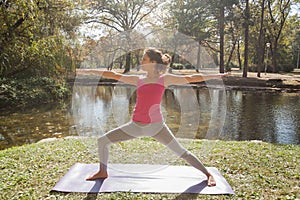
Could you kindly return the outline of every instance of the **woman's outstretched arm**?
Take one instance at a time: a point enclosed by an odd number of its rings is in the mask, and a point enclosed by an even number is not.
[[[110,79],[115,79],[113,80],[121,81],[121,82],[133,85],[137,85],[137,84],[139,77],[136,75],[126,75],[111,71],[104,71],[96,69],[77,69],[76,72],[77,74],[82,75],[93,75],[102,77]]]
[[[214,79],[219,79],[223,77],[229,75],[226,73],[224,74],[220,74],[204,75],[200,74],[184,75],[180,75],[166,74],[164,79],[165,81],[165,85],[166,87],[172,85],[181,85],[194,82],[200,82],[209,80]]]

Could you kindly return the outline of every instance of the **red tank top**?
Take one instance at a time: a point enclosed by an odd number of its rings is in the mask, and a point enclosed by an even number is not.
[[[163,77],[160,77],[157,82],[158,83],[149,83],[147,84],[143,83],[143,79],[138,79],[137,89],[136,93],[137,93],[136,105],[135,106],[132,118],[133,121],[142,123],[147,124],[157,122],[159,122],[163,120],[163,118],[160,107],[161,100],[165,90]]]

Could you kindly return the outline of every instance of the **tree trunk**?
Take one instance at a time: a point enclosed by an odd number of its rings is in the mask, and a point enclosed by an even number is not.
[[[279,69],[278,71],[277,60],[278,56],[277,53],[278,55],[277,50],[277,45],[278,47],[277,43],[277,39],[274,43],[274,47],[275,48],[271,49],[272,61],[272,72],[274,73],[278,73]]]
[[[264,36],[263,38],[264,33],[263,29],[264,15],[264,8],[265,0],[262,0],[261,3],[261,12],[260,25],[260,29],[258,41],[257,54],[258,58],[257,71],[257,77],[260,77],[260,75],[263,64],[264,44]]]
[[[131,52],[130,52],[126,54],[125,67],[123,74],[124,73],[128,73],[130,70],[131,56]]]
[[[138,50],[135,54],[136,60],[136,70],[139,71],[140,69],[140,61],[139,52]]]
[[[273,2],[269,0],[267,3],[271,24],[271,26],[269,26],[269,30],[271,38],[270,40],[272,44],[270,50],[271,50],[272,64],[272,71],[277,74],[278,70],[277,62],[278,56],[278,43],[284,26],[287,18],[290,12],[289,12],[291,8],[291,0],[283,1],[278,1],[278,6],[276,6],[272,11],[272,4]],[[280,15],[276,15],[276,12],[280,13]]]
[[[250,15],[249,0],[246,0],[246,4],[245,17],[245,43],[244,58],[244,62],[243,77],[247,77],[248,67],[248,49],[249,43],[248,45],[249,39],[249,25]]]
[[[225,19],[224,18],[224,11],[225,7],[224,3],[221,3],[224,1],[221,1],[220,12],[219,24],[220,38],[220,70],[219,68],[220,73],[224,73],[224,23]]]
[[[198,48],[197,57],[196,72],[198,73],[201,66],[201,46],[199,41],[198,43]]]
[[[229,65],[231,61],[233,54],[233,53],[235,49],[236,44],[236,40],[235,40],[232,45],[231,51],[230,52],[229,57],[226,64],[226,70],[229,69]]]
[[[124,74],[130,72],[131,60],[131,52],[128,52],[126,55],[125,62],[124,73],[123,71]],[[131,31],[133,30],[127,29],[123,29],[127,32],[125,32],[126,37],[126,41],[128,49],[131,49],[129,48],[132,44]]]
[[[237,54],[239,66],[240,71],[242,68],[242,63],[241,59],[240,46],[240,42],[238,39],[238,43]]]

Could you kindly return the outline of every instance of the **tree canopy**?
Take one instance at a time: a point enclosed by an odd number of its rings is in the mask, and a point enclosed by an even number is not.
[[[107,43],[106,39],[112,38],[115,34],[124,32],[133,33],[140,39],[147,34],[147,30],[150,26],[158,28],[166,28],[187,35],[199,43],[198,61],[196,68],[203,67],[210,67],[201,64],[201,50],[206,50],[220,68],[221,72],[228,70],[232,67],[244,68],[245,72],[250,71],[258,71],[258,75],[262,68],[268,64],[267,70],[273,72],[293,70],[296,66],[300,49],[300,39],[299,0],[275,0],[243,1],[229,0],[223,1],[193,0],[158,1],[132,0],[33,0],[29,1],[19,0],[0,0],[0,76],[5,77],[52,76],[64,75],[72,71],[91,55],[91,49],[97,45]],[[88,35],[84,36],[79,29],[89,24],[102,24],[95,33],[99,33],[100,37],[94,38]],[[138,63],[138,52],[128,52],[120,62],[124,62],[125,68],[128,72],[133,62]],[[104,65],[111,65],[113,60],[97,56],[101,59],[110,60]]]
[[[71,50],[66,43],[73,38],[76,29],[80,24],[80,16],[74,10],[76,1],[60,0],[61,1],[51,0],[38,0],[26,1],[20,0],[12,1],[6,0],[0,2],[0,53],[0,75],[10,77],[10,76],[39,75],[48,76],[60,70],[66,70],[72,67],[70,55]]]

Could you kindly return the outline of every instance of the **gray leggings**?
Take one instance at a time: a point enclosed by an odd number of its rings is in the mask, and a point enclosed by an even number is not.
[[[170,130],[164,122],[159,122],[148,124],[142,124],[134,122],[130,122],[123,125],[106,133],[106,134],[98,138],[98,150],[100,161],[100,169],[106,171],[107,167],[109,152],[109,147],[111,144],[136,138],[138,137],[147,136],[151,137],[155,139],[166,146],[176,154],[180,157],[186,160],[189,164],[203,172],[204,174],[208,175],[208,172],[199,159],[193,154],[187,150],[180,144],[178,142]]]

